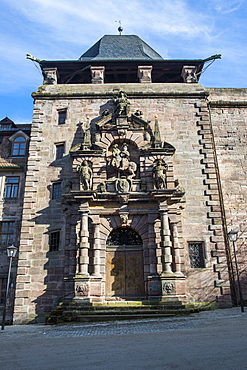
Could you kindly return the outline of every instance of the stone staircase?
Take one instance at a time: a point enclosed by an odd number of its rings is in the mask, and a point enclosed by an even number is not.
[[[131,301],[109,302],[102,304],[87,304],[76,301],[60,303],[46,318],[46,324],[54,324],[74,322],[88,322],[105,321],[124,320],[137,319],[154,318],[161,317],[159,318],[170,317],[180,315],[187,315],[193,312],[197,312],[203,309],[210,309],[210,308],[190,306],[185,306],[178,302],[178,303],[167,304],[155,303],[148,301],[137,301],[135,302]]]

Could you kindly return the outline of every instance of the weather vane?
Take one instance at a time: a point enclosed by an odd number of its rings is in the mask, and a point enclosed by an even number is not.
[[[122,24],[121,20],[117,21],[114,21],[119,23],[118,32],[119,30],[119,35],[121,35],[123,30],[122,25]]]

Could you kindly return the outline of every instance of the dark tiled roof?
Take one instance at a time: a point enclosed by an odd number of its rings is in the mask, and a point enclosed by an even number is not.
[[[137,36],[133,35],[105,35],[79,58],[80,61],[87,60],[161,60],[163,59],[160,55],[141,39]]]
[[[0,125],[8,125],[14,128],[16,128],[16,126],[14,122],[7,117],[3,118],[5,119],[0,120]]]

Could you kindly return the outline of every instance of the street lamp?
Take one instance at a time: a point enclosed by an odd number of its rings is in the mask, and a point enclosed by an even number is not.
[[[240,276],[239,272],[237,256],[236,251],[235,242],[237,241],[238,233],[237,231],[231,230],[228,234],[229,241],[233,243],[233,248],[235,261],[237,278],[238,284],[239,295],[240,301],[241,311],[244,312],[244,304],[242,290],[240,282]]]
[[[3,311],[2,321],[2,325],[1,330],[4,330],[6,314],[7,304],[8,292],[9,290],[10,276],[12,261],[12,259],[16,256],[17,250],[17,248],[13,245],[7,247],[7,255],[10,259],[9,260],[9,265],[8,274],[6,291],[4,308]]]

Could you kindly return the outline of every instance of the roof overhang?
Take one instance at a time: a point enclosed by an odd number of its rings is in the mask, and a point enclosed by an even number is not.
[[[123,60],[101,60],[79,61],[78,60],[72,61],[47,61],[43,60],[39,63],[44,74],[44,69],[57,68],[58,84],[79,83],[91,83],[91,74],[90,67],[95,66],[105,66],[105,83],[111,83],[118,82],[120,83],[137,82],[137,72],[139,66],[152,66],[152,82],[157,83],[180,83],[184,82],[181,74],[184,66],[192,66],[196,67],[196,73],[198,81],[205,62],[202,58],[198,60]]]

